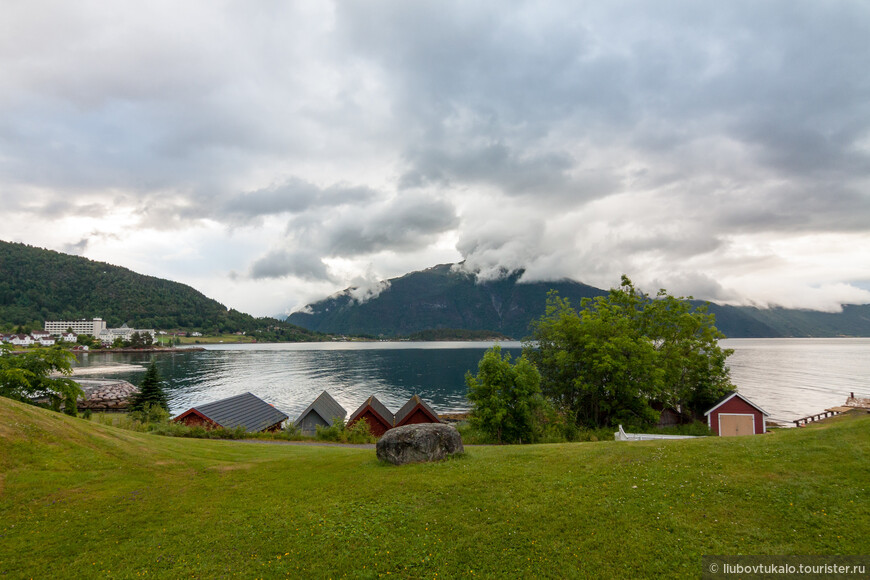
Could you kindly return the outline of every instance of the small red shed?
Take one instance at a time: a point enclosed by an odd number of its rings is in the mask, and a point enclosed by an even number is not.
[[[404,425],[426,423],[441,423],[441,422],[434,410],[422,400],[416,393],[396,414],[395,419],[395,427],[399,427]]]
[[[769,414],[746,398],[735,391],[733,391],[724,397],[715,405],[705,413],[708,422],[708,426],[715,435],[722,436],[731,436],[750,435],[766,433],[766,418]]]
[[[372,434],[377,437],[381,437],[384,433],[393,427],[395,419],[394,414],[387,408],[374,396],[370,396],[350,417],[346,426],[350,427],[355,423],[361,419],[365,419],[369,427]]]

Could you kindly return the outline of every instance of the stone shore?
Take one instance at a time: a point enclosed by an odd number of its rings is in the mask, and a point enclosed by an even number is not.
[[[85,393],[85,399],[78,401],[77,406],[79,410],[89,409],[93,411],[126,411],[129,405],[131,396],[138,391],[137,387],[127,381],[111,379],[75,379]]]

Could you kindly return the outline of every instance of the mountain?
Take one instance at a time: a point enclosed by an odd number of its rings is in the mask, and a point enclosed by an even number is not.
[[[73,319],[102,317],[111,328],[125,323],[132,327],[141,328],[197,330],[209,332],[258,332],[257,337],[266,340],[319,340],[317,333],[271,318],[258,318],[230,309],[184,284],[139,274],[122,267],[21,244],[0,241],[0,329],[22,325],[40,328],[46,319]]]
[[[375,297],[360,303],[346,291],[311,305],[305,311],[292,313],[287,321],[314,330],[332,328],[338,333],[393,337],[433,329],[484,330],[498,332],[512,337],[525,336],[529,321],[542,315],[548,291],[554,289],[578,305],[582,297],[592,297],[604,294],[601,290],[574,282],[516,284],[521,273],[515,273],[496,281],[477,284],[474,276],[454,270],[449,263],[389,280],[389,285]]]
[[[528,335],[529,323],[543,315],[547,294],[552,288],[577,307],[582,299],[605,295],[606,291],[571,280],[551,282],[517,283],[522,272],[515,272],[499,280],[479,283],[474,276],[457,269],[451,264],[444,264],[389,280],[382,291],[375,297],[362,301],[355,300],[350,289],[318,302],[290,315],[288,321],[303,327],[321,332],[397,337],[434,329],[449,329],[498,332],[518,339]],[[717,327],[729,337],[795,337],[870,336],[870,305],[849,305],[837,314],[800,310],[751,308],[710,304],[710,311],[716,315]]]

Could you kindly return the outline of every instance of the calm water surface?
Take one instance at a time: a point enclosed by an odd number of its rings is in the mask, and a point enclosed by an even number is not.
[[[301,343],[226,345],[207,345],[203,351],[153,355],[166,386],[173,414],[196,405],[250,391],[295,418],[324,389],[351,413],[372,393],[395,412],[415,392],[428,400],[439,413],[466,410],[464,375],[468,371],[476,372],[477,363],[492,342],[470,342],[400,343]],[[850,392],[870,397],[870,339],[729,339],[721,344],[736,351],[729,361],[733,381],[741,392],[768,412],[774,420],[789,421],[842,404]],[[148,365],[151,354],[95,354],[80,355],[77,366]],[[143,373],[127,370],[120,372],[106,372],[104,376],[124,379],[138,385]],[[505,342],[502,347],[517,357],[521,352],[520,342]]]

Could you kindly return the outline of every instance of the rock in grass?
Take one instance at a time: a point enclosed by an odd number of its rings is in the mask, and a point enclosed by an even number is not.
[[[398,465],[415,462],[441,461],[450,455],[464,452],[461,436],[454,427],[444,424],[412,424],[388,430],[381,438],[376,445],[376,451],[378,459]]]

